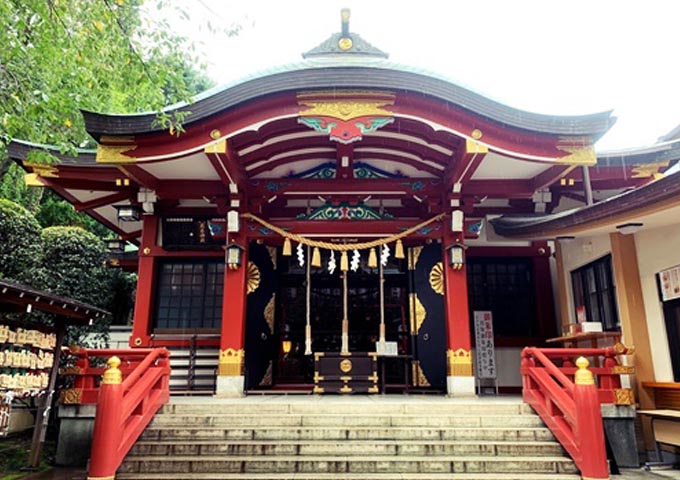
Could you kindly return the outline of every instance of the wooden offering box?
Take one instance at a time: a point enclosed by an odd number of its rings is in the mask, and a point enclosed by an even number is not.
[[[353,352],[343,354],[335,352],[329,353],[320,352],[315,354],[314,393],[378,393],[377,353]]]

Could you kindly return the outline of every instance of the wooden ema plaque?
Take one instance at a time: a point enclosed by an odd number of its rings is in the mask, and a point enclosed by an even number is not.
[[[359,393],[378,393],[377,353],[371,352],[353,352],[344,354],[335,352],[331,353],[315,353],[314,393],[338,393],[342,394]]]

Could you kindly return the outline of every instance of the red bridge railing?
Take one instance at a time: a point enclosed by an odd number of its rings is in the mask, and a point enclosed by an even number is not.
[[[633,373],[632,368],[619,366],[615,356],[627,353],[626,348],[586,349],[544,349],[531,347],[522,351],[521,373],[523,380],[523,398],[538,414],[572,458],[581,472],[583,478],[598,479],[609,479],[603,424],[600,407],[601,403],[633,404],[632,392],[621,388],[620,375]],[[587,356],[592,357],[595,364],[603,364],[590,369]]]
[[[169,399],[169,381],[170,373],[169,352],[166,348],[148,349],[116,350],[111,349],[95,350],[77,348],[70,351],[77,357],[76,368],[70,367],[65,373],[75,375],[74,390],[79,398],[69,403],[95,403],[95,397],[97,405],[88,478],[93,479],[112,478],[128,452],[156,413]],[[108,368],[91,367],[91,359],[108,357]]]

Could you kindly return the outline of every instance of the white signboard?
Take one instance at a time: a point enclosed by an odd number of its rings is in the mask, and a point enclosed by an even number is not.
[[[477,378],[495,379],[497,375],[495,353],[493,328],[492,315],[492,311],[474,311],[473,314],[475,329],[476,346],[475,350],[477,373]]]
[[[680,297],[680,266],[676,266],[669,269],[659,272],[659,276],[662,301],[669,301]]]
[[[381,347],[380,342],[376,342],[376,350],[378,355],[387,356],[398,356],[398,348],[397,342],[393,341],[385,341],[384,344],[384,351]]]

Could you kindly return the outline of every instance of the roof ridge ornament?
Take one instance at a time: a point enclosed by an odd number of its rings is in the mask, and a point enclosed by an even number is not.
[[[341,50],[345,51],[350,50],[353,44],[349,31],[349,23],[351,12],[349,8],[342,8],[341,11],[341,37],[338,41],[338,46]]]
[[[337,60],[339,54],[348,54],[347,58],[351,57],[358,58],[374,58],[383,59],[388,58],[388,54],[375,47],[355,33],[350,33],[349,24],[351,13],[350,8],[341,8],[341,31],[332,35],[327,39],[316,47],[302,54],[303,58],[310,58],[329,57]]]

